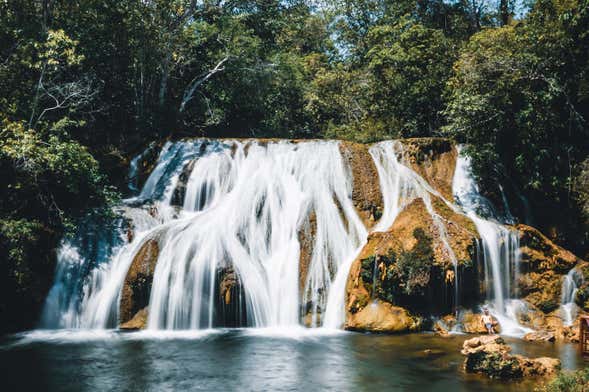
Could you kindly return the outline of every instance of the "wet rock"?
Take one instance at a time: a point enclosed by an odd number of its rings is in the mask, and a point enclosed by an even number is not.
[[[352,200],[354,205],[365,225],[369,228],[373,226],[381,217],[383,209],[383,201],[380,188],[378,172],[369,151],[369,145],[355,143],[343,141],[340,144],[340,151],[344,159],[348,164],[352,172],[353,178]]]
[[[174,206],[183,206],[187,187],[189,178],[192,171],[196,162],[196,159],[193,159],[186,164],[179,175],[177,183],[172,196],[170,204]]]
[[[482,320],[482,314],[474,313],[470,311],[464,311],[461,315],[461,323],[463,332],[471,334],[487,334],[488,332]],[[495,333],[500,333],[500,327],[497,322],[493,327]]]
[[[582,278],[582,282],[578,288],[576,295],[574,299],[575,303],[585,312],[589,312],[589,263],[583,262],[578,265],[577,271],[579,271]]]
[[[134,182],[137,189],[141,189],[147,180],[149,176],[155,167],[157,163],[159,154],[163,146],[163,141],[158,143],[151,143],[146,150],[144,150],[140,159],[138,163],[136,178],[128,179]]]
[[[518,355],[513,356],[517,359],[522,370],[522,374],[524,377],[531,376],[545,376],[554,374],[559,371],[561,367],[561,363],[559,359],[555,358],[545,357],[541,357],[532,359]]]
[[[523,339],[527,341],[534,342],[554,342],[555,340],[555,335],[553,332],[545,331],[537,331],[535,332],[531,332],[524,335]]]
[[[148,308],[146,307],[136,313],[131,320],[121,324],[118,329],[129,331],[146,329],[144,328],[147,326],[148,312]]]
[[[403,162],[409,166],[427,181],[430,185],[444,196],[448,200],[453,200],[452,187],[452,181],[458,154],[453,142],[451,140],[443,138],[410,138],[400,140],[403,145],[402,158]]]
[[[245,295],[243,291],[243,285],[237,272],[231,264],[226,266],[218,268],[216,272],[216,283],[215,290],[216,294],[214,306],[214,326],[225,327],[242,327],[247,326],[247,309],[245,301]]]
[[[302,299],[307,279],[308,270],[312,259],[314,240],[317,228],[316,216],[315,212],[311,212],[307,218],[303,223],[298,233],[298,237],[300,246],[299,267],[299,286]]]
[[[411,315],[407,310],[400,307],[392,306],[391,304],[379,301],[375,301],[358,312],[351,315],[347,320],[344,328],[348,330],[394,333],[417,331],[421,326],[421,320]]]
[[[509,379],[515,379],[530,376],[544,376],[552,374],[560,369],[560,362],[558,359],[545,357],[532,359],[519,355],[510,355],[511,348],[507,345],[501,337],[494,335],[473,338],[465,341],[461,353],[466,356],[464,367],[465,371],[473,373],[482,373],[492,378]]]
[[[347,303],[348,317],[364,308],[372,298],[397,306],[403,307],[415,313],[447,313],[452,311],[455,279],[454,259],[443,241],[447,239],[458,262],[462,285],[460,291],[464,301],[476,301],[479,288],[476,277],[476,267],[473,261],[478,235],[471,221],[464,217],[440,207],[438,213],[443,216],[448,235],[443,238],[422,200],[418,198],[407,205],[399,215],[388,232],[371,232],[366,244],[353,264],[349,275],[347,287]]]
[[[159,246],[157,240],[153,239],[148,239],[142,246],[135,256],[132,262],[128,272],[122,289],[119,314],[119,323],[123,324],[131,320],[136,313],[148,305],[153,278],[155,268],[159,254]]]
[[[438,320],[434,324],[433,329],[437,336],[447,337],[450,335],[448,327],[443,323]]]
[[[455,315],[446,315],[435,321],[433,328],[434,331],[438,336],[447,337],[450,335],[450,331],[456,326],[457,322]]]
[[[560,307],[562,282],[565,274],[582,261],[572,253],[558,246],[537,230],[529,226],[520,224],[515,227],[519,231],[521,262],[520,266],[521,274],[518,284],[522,299],[545,314],[552,313]]]

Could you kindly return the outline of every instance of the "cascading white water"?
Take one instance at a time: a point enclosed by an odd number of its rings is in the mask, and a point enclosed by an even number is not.
[[[507,335],[519,335],[529,330],[519,325],[516,316],[517,310],[520,304],[516,299],[517,295],[516,283],[518,278],[520,257],[519,248],[519,236],[516,230],[508,229],[499,222],[492,205],[486,198],[482,197],[472,174],[470,158],[462,154],[459,147],[459,156],[457,160],[453,183],[453,192],[456,199],[470,219],[474,222],[481,238],[479,251],[483,254],[485,284],[490,311],[497,319],[501,325],[503,333]]]
[[[302,143],[280,142],[263,145],[256,142],[194,142],[166,143],[155,167],[138,197],[126,200],[125,214],[132,222],[135,234],[132,241],[113,250],[110,262],[99,265],[85,277],[80,302],[76,305],[76,322],[52,323],[53,327],[105,328],[116,326],[121,288],[133,257],[147,240],[156,239],[161,247],[150,296],[148,327],[156,329],[208,328],[215,325],[214,302],[216,273],[220,267],[233,267],[242,284],[248,326],[283,326],[299,324],[302,305],[308,305],[314,324],[319,326],[321,314],[325,313],[332,283],[341,265],[353,259],[367,237],[367,233],[351,202],[352,184],[351,172],[341,158],[338,142],[316,142]],[[299,231],[312,212],[315,218],[313,249],[303,289],[299,288]],[[193,160],[181,211],[170,205],[180,172]],[[66,314],[64,306],[46,306],[47,313]],[[138,217],[149,217],[147,226],[137,223]],[[68,289],[56,283],[55,291],[63,293]]]
[[[368,233],[353,206],[351,170],[342,159],[338,142],[276,142],[195,140],[165,143],[154,168],[138,196],[126,200],[117,210],[125,223],[105,229],[117,240],[102,241],[103,254],[97,261],[88,256],[88,243],[64,241],[60,254],[55,284],[47,300],[43,326],[55,328],[111,328],[117,326],[121,290],[134,257],[148,240],[158,241],[159,251],[149,302],[148,329],[188,329],[209,328],[220,325],[215,305],[220,279],[219,271],[234,270],[238,280],[238,318],[245,317],[244,326],[267,327],[300,325],[304,315],[311,326],[340,328],[345,320],[345,288],[351,264],[366,242]],[[371,146],[369,151],[376,166],[384,204],[383,215],[372,230],[385,232],[392,226],[397,216],[411,201],[420,198],[431,216],[439,242],[457,269],[457,261],[449,242],[444,221],[433,206],[433,197],[438,198],[455,212],[467,214],[475,223],[481,235],[489,298],[502,325],[507,325],[512,307],[510,283],[517,275],[517,234],[496,222],[481,217],[492,216],[492,206],[480,196],[471,175],[468,160],[462,156],[458,161],[453,186],[461,207],[446,199],[402,160],[402,143],[388,140]],[[300,234],[313,220],[312,250],[301,288],[299,284],[301,251]],[[133,177],[142,158],[138,156],[131,168]],[[178,194],[180,181],[185,181],[184,194]]]
[[[352,204],[350,174],[343,163],[337,142],[292,143],[282,142],[266,145],[236,143],[236,148],[209,155],[194,162],[184,206],[192,209],[205,208],[193,214],[185,211],[183,218],[162,233],[162,248],[155,273],[149,308],[148,328],[174,329],[212,327],[214,323],[213,309],[215,272],[219,267],[232,265],[243,283],[248,324],[252,326],[298,325],[301,307],[297,275],[300,252],[298,232],[308,215],[314,212],[316,220],[313,252],[307,274],[302,299],[303,303],[311,303],[313,317],[325,310],[326,295],[330,290],[333,276],[344,261],[354,256],[367,234],[365,229]]]
[[[574,322],[578,309],[577,305],[575,303],[575,297],[578,290],[577,282],[578,282],[580,278],[574,267],[565,276],[563,280],[561,292],[561,312],[563,319],[563,324],[566,326],[571,326]]]

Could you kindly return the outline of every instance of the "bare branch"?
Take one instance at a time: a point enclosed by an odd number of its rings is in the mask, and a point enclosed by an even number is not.
[[[179,111],[183,112],[187,103],[193,99],[195,92],[198,88],[200,86],[217,73],[225,70],[224,64],[229,60],[231,56],[227,54],[222,60],[218,62],[214,68],[210,70],[207,74],[201,77],[201,75],[197,76],[189,83],[183,95],[182,103],[181,103]]]

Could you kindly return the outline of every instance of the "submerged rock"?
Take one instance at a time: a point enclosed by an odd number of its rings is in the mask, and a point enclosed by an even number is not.
[[[534,342],[542,341],[547,342],[554,342],[555,340],[555,335],[553,332],[547,331],[537,331],[535,332],[531,332],[524,335],[523,339],[527,341]]]
[[[492,378],[509,379],[515,379],[530,376],[543,376],[553,374],[560,369],[560,360],[553,358],[543,357],[534,359],[525,357],[520,355],[510,355],[511,349],[500,336],[494,335],[486,336],[477,337],[464,341],[461,353],[466,356],[464,367],[465,371],[473,373],[482,373]]]

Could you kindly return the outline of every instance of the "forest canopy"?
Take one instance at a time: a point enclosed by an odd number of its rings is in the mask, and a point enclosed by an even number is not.
[[[39,300],[30,292],[43,292],[47,286],[33,272],[53,270],[53,248],[70,223],[90,208],[104,206],[117,197],[113,187],[124,183],[123,169],[131,158],[153,141],[182,136],[237,137],[331,138],[368,142],[403,137],[445,136],[466,144],[477,175],[490,197],[498,197],[496,184],[502,184],[516,201],[514,212],[521,220],[535,219],[537,224],[556,231],[553,237],[581,252],[587,251],[589,160],[589,0],[538,0],[519,4],[511,0],[400,0],[250,1],[142,0],[0,0],[0,171],[5,184],[0,191],[0,269],[3,300],[0,312],[7,314],[26,299],[38,307]]]

